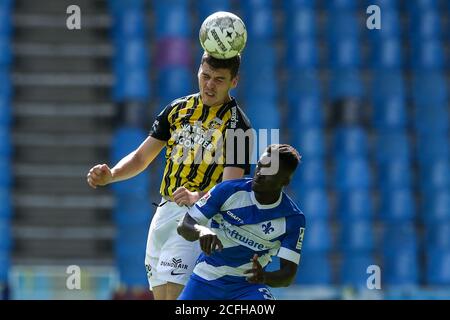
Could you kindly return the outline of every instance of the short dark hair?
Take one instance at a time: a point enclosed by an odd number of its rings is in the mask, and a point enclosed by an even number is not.
[[[295,148],[290,145],[286,144],[272,144],[267,147],[267,151],[269,154],[273,151],[275,150],[278,152],[279,156],[281,162],[283,162],[283,167],[286,167],[290,172],[294,172],[299,164],[301,163],[301,156]]]
[[[219,59],[215,58],[209,54],[205,51],[203,55],[201,61],[201,65],[205,62],[209,64],[212,68],[218,69],[220,68],[224,69],[228,69],[230,71],[232,79],[236,77],[239,71],[240,64],[241,62],[241,58],[240,54],[232,58],[228,59]]]

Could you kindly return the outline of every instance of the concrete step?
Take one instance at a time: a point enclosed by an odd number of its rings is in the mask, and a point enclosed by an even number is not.
[[[28,225],[15,224],[13,228],[13,233],[16,239],[43,240],[49,240],[51,239],[60,241],[61,240],[112,240],[116,234],[115,227],[111,226],[59,226],[57,227]]]
[[[14,206],[23,209],[27,208],[29,209],[33,208],[66,210],[67,209],[76,209],[80,210],[89,209],[112,209],[114,205],[115,201],[113,196],[109,194],[104,194],[98,193],[97,195],[93,190],[90,194],[82,195],[59,195],[42,193],[38,194],[24,193],[15,192],[13,199]]]
[[[109,60],[103,57],[93,57],[79,56],[75,57],[57,56],[51,57],[53,56],[16,56],[15,61],[15,71],[22,73],[26,72],[33,73],[56,73],[54,72],[74,73],[81,72],[79,73],[97,72],[106,73],[111,70],[111,64]]]
[[[69,0],[45,0],[45,5],[41,2],[33,0],[14,0],[15,12],[24,13],[30,13],[53,14],[60,14],[64,16],[68,16],[66,12],[67,7],[73,4],[79,5],[81,11],[82,17],[85,12],[91,14],[94,13],[102,13],[107,12],[107,5],[106,1],[102,0],[79,0],[75,1]]]
[[[83,119],[98,118],[109,118],[114,116],[115,112],[115,107],[110,103],[92,103],[86,104],[68,103],[64,104],[46,103],[37,103],[15,102],[13,111],[15,117],[32,117],[37,120],[41,118],[51,118],[55,119],[64,118],[68,120],[72,120],[75,118]]]
[[[17,146],[28,146],[51,147],[88,147],[99,148],[103,147],[106,148],[110,146],[112,138],[111,132],[97,132],[94,134],[74,133],[70,134],[53,134],[38,132],[19,132],[13,131],[13,143]]]
[[[38,42],[56,44],[61,44],[84,45],[89,44],[104,43],[109,36],[109,30],[105,28],[98,29],[90,28],[83,28],[83,24],[81,30],[70,30],[66,28],[66,20],[62,19],[60,27],[45,27],[38,28],[28,27],[16,28],[14,31],[14,42]]]
[[[84,13],[81,9],[81,17],[80,21],[81,30],[71,30],[67,29],[67,19],[70,15],[66,13],[65,9],[64,12],[55,14],[51,13],[33,12],[24,12],[16,11],[13,17],[13,24],[15,29],[38,28],[45,28],[60,29],[64,28],[67,30],[74,32],[89,29],[106,29],[112,27],[112,18],[108,14],[104,14],[88,12]]]
[[[49,72],[41,73],[19,72],[14,72],[12,75],[12,81],[14,85],[19,87],[23,86],[42,87],[91,87],[89,88],[98,87],[111,87],[114,83],[114,77],[112,73],[108,72]]]
[[[25,57],[29,58],[34,57],[64,57],[72,59],[75,57],[100,58],[98,57],[111,58],[114,52],[114,47],[110,42],[106,42],[93,44],[80,44],[76,45],[69,43],[59,43],[57,44],[53,43],[31,42],[17,42],[13,44],[13,50],[15,57]]]
[[[71,103],[103,103],[111,101],[111,87],[90,87],[86,86],[82,87],[44,86],[30,86],[16,86],[14,89],[16,99],[21,102],[34,103],[56,103],[60,104]]]

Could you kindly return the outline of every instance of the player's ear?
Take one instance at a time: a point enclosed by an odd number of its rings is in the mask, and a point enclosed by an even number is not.
[[[237,85],[239,80],[239,75],[236,75],[231,81],[231,88],[236,88]]]

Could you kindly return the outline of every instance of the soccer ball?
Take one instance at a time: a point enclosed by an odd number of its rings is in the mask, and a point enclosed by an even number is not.
[[[229,12],[219,11],[207,17],[202,24],[199,33],[199,37],[201,45],[205,51],[215,58],[220,59],[229,59],[237,55],[242,52],[245,46],[247,38],[247,33],[245,25],[239,17]]]

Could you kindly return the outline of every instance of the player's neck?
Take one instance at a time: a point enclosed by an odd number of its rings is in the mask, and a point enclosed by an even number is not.
[[[279,192],[270,191],[272,192],[254,192],[255,198],[258,202],[259,203],[263,205],[268,205],[276,203],[280,198],[281,190],[277,191]]]

